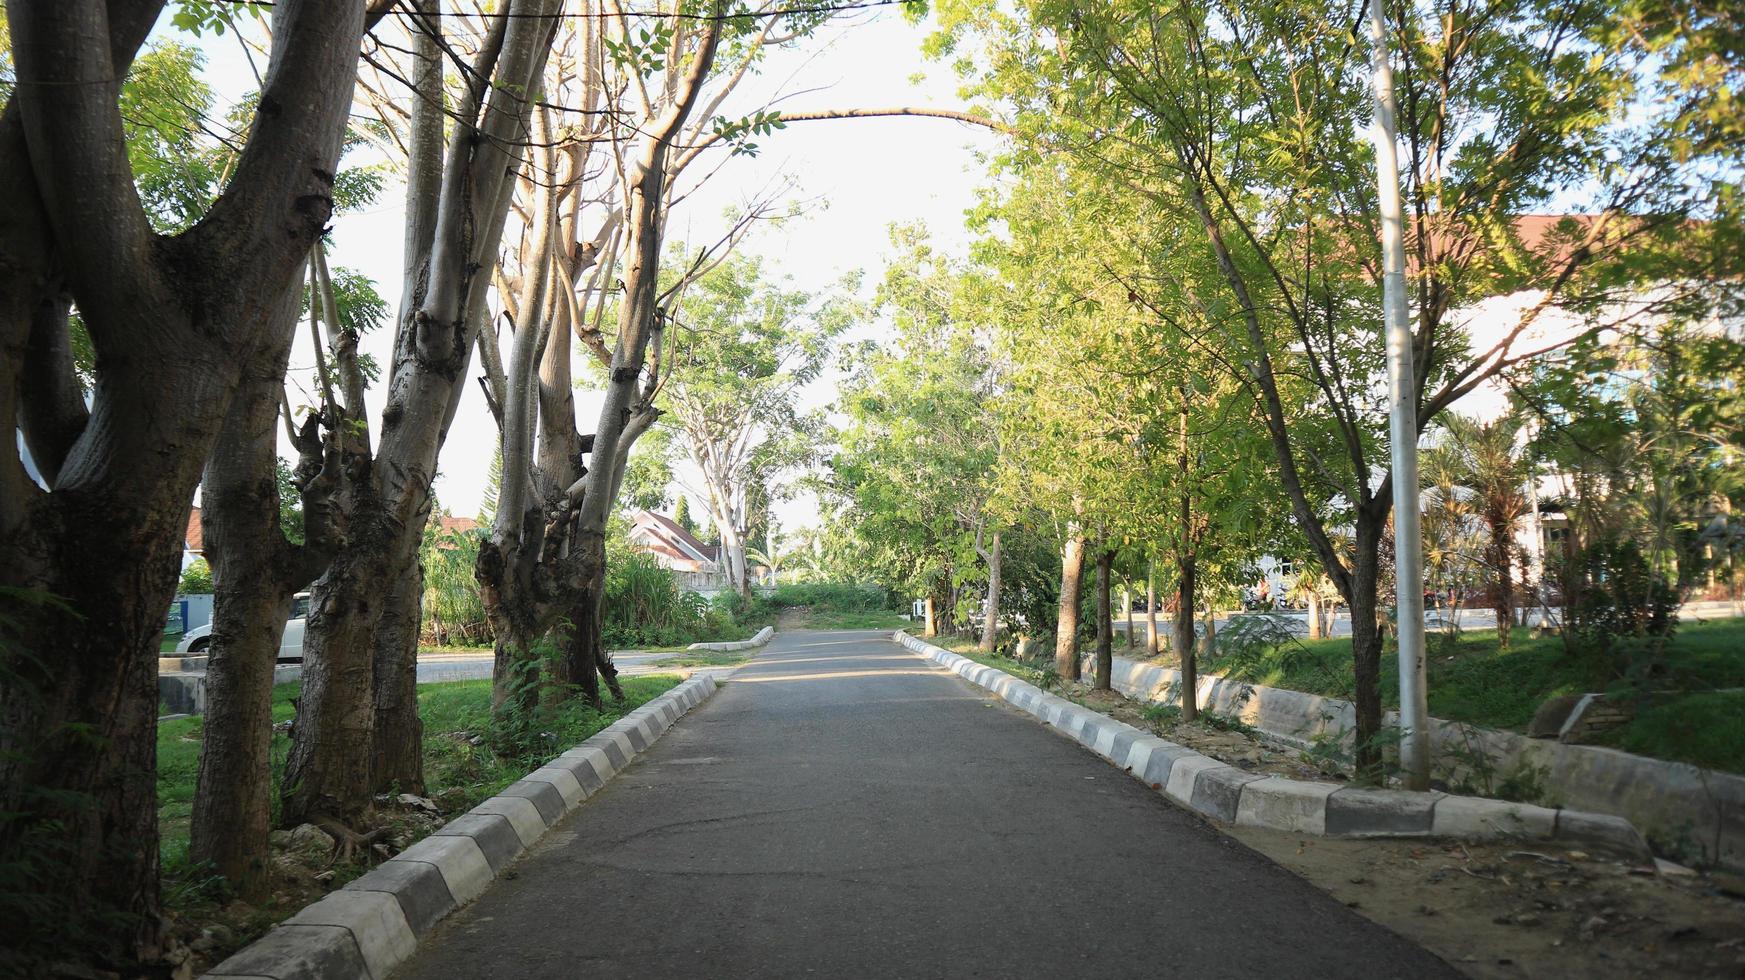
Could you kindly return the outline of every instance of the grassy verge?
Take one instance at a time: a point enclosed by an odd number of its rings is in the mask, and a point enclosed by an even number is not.
[[[470,808],[680,682],[676,675],[652,675],[624,679],[625,700],[598,712],[577,699],[557,707],[537,725],[546,738],[535,748],[503,755],[491,748],[490,682],[485,680],[419,684],[419,711],[424,727],[423,755],[427,794],[447,816]],[[337,887],[366,870],[362,865],[336,866],[314,877],[285,863],[276,871],[272,897],[258,906],[230,902],[222,883],[188,862],[188,835],[202,733],[202,718],[196,717],[161,723],[158,738],[158,780],[160,843],[166,907],[184,922],[221,924],[226,938],[213,955],[237,948],[327,890]],[[290,719],[299,685],[292,683],[274,687],[273,716],[276,724]],[[273,786],[278,787],[289,742],[282,731],[275,731],[272,748]],[[395,837],[399,847],[409,846],[431,826],[397,826]]]
[[[686,668],[735,666],[746,662],[755,654],[756,650],[734,651],[687,651],[678,656],[663,659],[654,662],[653,666],[661,667]]]
[[[1607,736],[1606,743],[1632,752],[1745,774],[1745,694],[1719,689],[1745,687],[1745,620],[1731,619],[1682,624],[1666,652],[1663,664],[1644,686],[1655,694],[1643,701],[1636,719]],[[1622,658],[1605,661],[1567,654],[1559,636],[1532,637],[1526,629],[1515,629],[1508,651],[1499,650],[1494,631],[1472,629],[1454,638],[1431,634],[1427,667],[1428,704],[1434,717],[1494,728],[1523,730],[1540,704],[1553,696],[1605,691],[1629,698],[1635,690],[1618,680]],[[1351,644],[1347,638],[1304,641],[1243,659],[1222,654],[1201,660],[1201,671],[1230,674],[1260,684],[1349,699],[1353,693]],[[1385,706],[1398,707],[1397,661],[1390,655],[1382,657],[1380,685]]]
[[[792,628],[818,630],[869,630],[873,629],[892,630],[899,629],[912,625],[911,621],[898,613],[887,611],[843,611],[823,609],[795,609],[788,621]]]

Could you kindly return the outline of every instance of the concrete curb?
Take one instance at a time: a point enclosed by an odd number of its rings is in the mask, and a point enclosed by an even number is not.
[[[702,643],[694,643],[688,646],[687,650],[702,650],[722,652],[732,652],[758,648],[768,643],[775,633],[775,628],[771,626],[766,626],[748,640],[742,641]]]
[[[361,877],[320,899],[203,975],[214,978],[270,978],[274,980],[327,980],[331,978],[384,979],[444,917],[478,896],[514,859],[651,745],[684,714],[717,690],[717,680],[706,674],[687,680],[561,755]]]
[[[1605,848],[1643,861],[1652,858],[1645,841],[1632,824],[1618,817],[1471,797],[1360,788],[1302,781],[1248,772],[1152,735],[1103,714],[1046,693],[1012,675],[952,653],[899,631],[891,638],[902,647],[942,665],[1051,726],[1181,805],[1222,823],[1330,837],[1437,837],[1538,839]]]

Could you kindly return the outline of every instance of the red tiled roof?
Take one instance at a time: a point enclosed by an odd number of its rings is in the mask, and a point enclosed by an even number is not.
[[[201,511],[199,507],[192,507],[185,534],[185,550],[198,555],[203,555],[203,530],[201,520]]]

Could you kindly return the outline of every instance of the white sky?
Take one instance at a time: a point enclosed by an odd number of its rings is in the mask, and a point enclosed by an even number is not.
[[[735,158],[700,192],[672,212],[670,239],[702,242],[720,236],[723,211],[788,180],[794,184],[793,198],[807,204],[807,216],[759,231],[742,248],[764,256],[769,273],[789,276],[794,287],[814,292],[826,289],[849,270],[864,269],[867,294],[883,274],[890,223],[925,222],[941,247],[955,252],[967,245],[963,216],[986,172],[976,153],[994,148],[994,134],[945,120],[899,118],[801,122],[759,140],[759,156]],[[749,113],[774,93],[799,93],[779,104],[785,110],[895,106],[963,107],[947,66],[925,61],[919,50],[927,25],[910,25],[896,11],[879,11],[840,21],[790,50],[773,53],[759,77],[748,79],[723,114]],[[390,184],[370,209],[335,220],[333,262],[373,277],[391,312],[398,306],[404,185]],[[441,505],[462,516],[476,513],[498,435],[477,383],[470,383],[440,459],[436,490]],[[225,105],[255,88],[254,76],[233,34],[199,41],[208,58],[205,76]],[[815,521],[815,501],[802,497],[776,505],[775,517],[786,531]],[[391,323],[365,336],[362,347],[384,365],[390,363]],[[291,362],[306,388],[314,359],[305,335],[301,334]],[[576,393],[583,431],[591,431],[598,402],[585,387]],[[833,400],[836,377],[825,377],[805,399],[814,407]],[[385,385],[379,382],[367,399],[374,418],[380,411]],[[687,482],[688,467],[680,467],[679,479]]]

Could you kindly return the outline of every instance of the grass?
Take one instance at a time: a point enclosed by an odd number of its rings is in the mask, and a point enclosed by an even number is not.
[[[625,703],[608,703],[605,711],[596,711],[577,699],[556,708],[540,727],[551,734],[548,746],[524,754],[500,756],[486,744],[475,746],[455,733],[485,733],[492,727],[489,680],[432,683],[418,685],[419,712],[424,725],[424,765],[428,794],[441,796],[449,812],[466,810],[680,682],[676,675],[652,675],[624,679]],[[158,739],[158,777],[160,853],[167,876],[187,867],[186,854],[202,732],[202,718],[194,717],[160,723]],[[274,723],[290,720],[298,683],[276,685],[273,694]],[[290,741],[281,733],[275,733],[272,752],[275,790]]]
[[[825,630],[900,629],[912,625],[910,620],[898,613],[887,611],[843,611],[824,609],[796,609],[792,622],[795,629]]]
[[[1681,625],[1665,656],[1665,668],[1647,684],[1655,693],[1631,723],[1609,734],[1608,743],[1641,754],[1745,773],[1745,695],[1717,690],[1745,686],[1745,619],[1699,621]],[[1468,630],[1454,640],[1431,633],[1427,669],[1428,706],[1435,717],[1488,727],[1523,730],[1543,701],[1555,696],[1608,690],[1629,697],[1631,689],[1617,680],[1624,662],[1620,654],[1607,662],[1567,654],[1559,636],[1532,638],[1526,629],[1514,630],[1509,651],[1499,651],[1492,630]],[[1353,695],[1350,640],[1344,638],[1307,641],[1269,652],[1248,662],[1240,677],[1255,683],[1343,698]],[[1380,687],[1385,706],[1398,707],[1397,661],[1390,655],[1382,657]],[[1202,671],[1225,673],[1240,665],[1228,656],[1201,659]]]
[[[703,651],[686,651],[682,655],[655,661],[653,665],[661,667],[687,668],[733,666],[747,662],[754,654],[755,650],[737,651]]]

